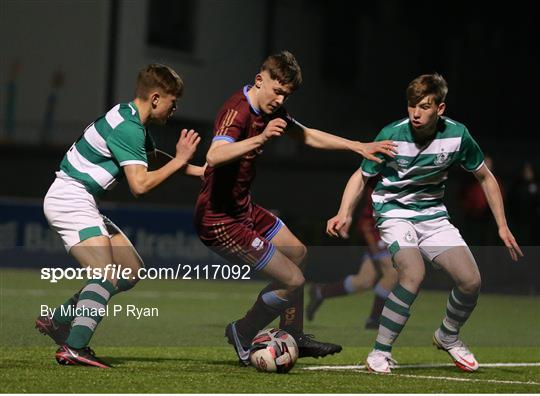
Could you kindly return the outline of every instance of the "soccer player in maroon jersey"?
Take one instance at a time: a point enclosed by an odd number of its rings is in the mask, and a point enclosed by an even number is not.
[[[319,284],[312,285],[309,292],[310,299],[306,309],[307,320],[312,321],[317,311],[325,299],[362,292],[372,288],[375,295],[371,312],[365,323],[365,329],[378,329],[380,316],[386,299],[397,282],[397,272],[393,267],[391,257],[375,225],[373,213],[371,194],[379,178],[371,178],[366,187],[366,198],[357,223],[357,229],[367,248],[367,252],[363,255],[359,270],[356,274],[351,274],[333,283]]]
[[[214,137],[206,157],[208,165],[205,174],[203,185],[196,204],[195,225],[201,241],[230,262],[249,265],[273,280],[262,290],[253,306],[244,317],[227,325],[225,335],[234,347],[241,362],[249,365],[249,347],[255,334],[280,315],[280,327],[294,336],[299,346],[299,356],[321,357],[341,351],[341,346],[317,341],[303,333],[303,289],[304,281],[302,263],[307,249],[292,233],[280,219],[251,200],[250,187],[255,175],[255,161],[262,152],[264,144],[285,134],[295,137],[307,145],[315,148],[334,150],[349,150],[375,161],[380,161],[373,154],[380,153],[392,155],[394,147],[393,142],[363,143],[349,140],[301,125],[289,116],[283,105],[285,101],[300,85],[302,80],[300,67],[291,52],[284,51],[267,58],[255,78],[254,85],[247,85],[232,95],[220,109],[214,124]]]

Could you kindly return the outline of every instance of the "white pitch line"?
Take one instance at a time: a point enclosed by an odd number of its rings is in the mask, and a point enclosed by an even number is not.
[[[366,370],[365,365],[347,365],[345,366],[322,366],[304,367],[303,370],[314,370],[312,371],[321,370]],[[540,362],[532,362],[528,363],[485,363],[480,365],[480,368],[487,367],[535,367],[540,366]],[[395,368],[397,369],[424,368],[435,368],[450,367],[454,367],[455,364],[447,363],[445,364],[429,364],[407,365],[397,365]]]
[[[380,375],[387,375],[400,377],[413,378],[430,379],[463,382],[479,382],[490,383],[511,384],[540,385],[540,383],[532,381],[516,381],[502,380],[480,379],[453,377],[419,375],[391,373],[389,374],[377,374]],[[305,367],[304,370],[314,371],[319,370],[354,370],[363,374],[373,374],[365,370],[365,365],[349,365],[347,366],[327,366]],[[540,366],[540,362],[533,362],[531,363],[485,363],[479,367],[536,367]],[[434,364],[430,365],[424,364],[422,365],[405,365],[397,366],[393,369],[422,368],[429,368],[452,367],[455,365],[451,364]]]
[[[430,379],[450,381],[465,382],[478,382],[487,383],[510,384],[538,385],[540,385],[540,383],[531,381],[515,381],[503,380],[481,379],[464,378],[454,377],[433,376],[421,375],[399,374],[392,373],[387,374],[378,374],[381,375],[387,375],[391,376],[411,378]],[[364,374],[372,374],[366,371],[357,371]]]

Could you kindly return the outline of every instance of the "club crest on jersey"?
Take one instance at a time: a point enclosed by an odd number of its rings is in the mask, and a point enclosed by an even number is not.
[[[435,161],[433,162],[437,165],[443,165],[447,163],[449,161],[450,157],[450,153],[444,151],[444,149],[441,149],[441,153],[437,154]]]
[[[412,231],[407,231],[404,236],[404,240],[409,243],[411,243],[415,242],[415,239],[411,232]]]
[[[264,246],[264,242],[260,239],[258,238],[256,238],[252,241],[251,246],[257,251],[261,250]]]

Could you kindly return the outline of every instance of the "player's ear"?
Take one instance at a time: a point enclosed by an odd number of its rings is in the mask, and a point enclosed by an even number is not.
[[[437,112],[438,116],[442,116],[446,108],[446,106],[445,102],[443,102],[438,105],[438,109]]]
[[[256,75],[255,80],[255,84],[256,88],[260,89],[262,87],[263,79],[261,74],[260,73]]]
[[[160,96],[161,95],[157,92],[154,92],[150,95],[150,99],[152,107],[155,108],[159,102]]]

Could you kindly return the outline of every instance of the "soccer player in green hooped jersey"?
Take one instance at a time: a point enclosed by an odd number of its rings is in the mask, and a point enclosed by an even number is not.
[[[443,203],[444,185],[449,167],[456,163],[475,175],[482,187],[497,224],[500,237],[514,260],[523,255],[506,222],[502,198],[496,179],[485,165],[482,152],[464,125],[443,116],[445,109],[445,98],[448,90],[446,81],[438,74],[421,75],[411,82],[407,89],[408,117],[384,127],[375,140],[393,140],[397,145],[397,155],[393,158],[386,157],[380,164],[364,159],[360,168],[350,178],[344,191],[338,214],[327,222],[327,233],[332,236],[346,237],[352,214],[368,179],[378,174],[382,176],[372,195],[374,215],[382,239],[388,246],[398,273],[398,283],[386,300],[374,348],[365,361],[369,371],[388,374],[396,363],[391,356],[392,345],[404,327],[409,316],[410,307],[416,297],[425,274],[423,257],[445,270],[456,284],[449,296],[442,325],[434,332],[433,344],[448,353],[458,368],[468,372],[476,371],[479,365],[473,354],[459,338],[459,331],[476,306],[481,283],[480,273],[470,250],[458,231],[448,220],[449,216]]]
[[[178,171],[201,178],[204,168],[188,164],[201,140],[194,130],[182,130],[176,146],[176,155],[162,167],[154,171],[147,171],[147,152],[155,149],[154,142],[146,128],[149,123],[165,124],[176,110],[177,102],[183,92],[183,82],[176,72],[166,65],[151,64],[139,72],[136,85],[136,98],[131,102],[118,104],[87,127],[84,132],[64,156],[55,180],[44,198],[44,213],[51,227],[60,235],[67,251],[83,266],[102,270],[102,279],[89,279],[80,291],[55,310],[54,314],[37,317],[36,328],[53,339],[60,346],[55,356],[58,363],[66,365],[84,365],[105,368],[110,366],[101,359],[97,358],[88,345],[96,327],[104,316],[106,307],[111,297],[134,286],[137,281],[137,270],[143,266],[142,260],[128,239],[115,224],[100,214],[97,205],[98,198],[106,191],[111,189],[121,177],[125,176],[134,197],[148,192]],[[112,264],[131,269],[131,274],[128,279],[124,279],[103,270]]]

